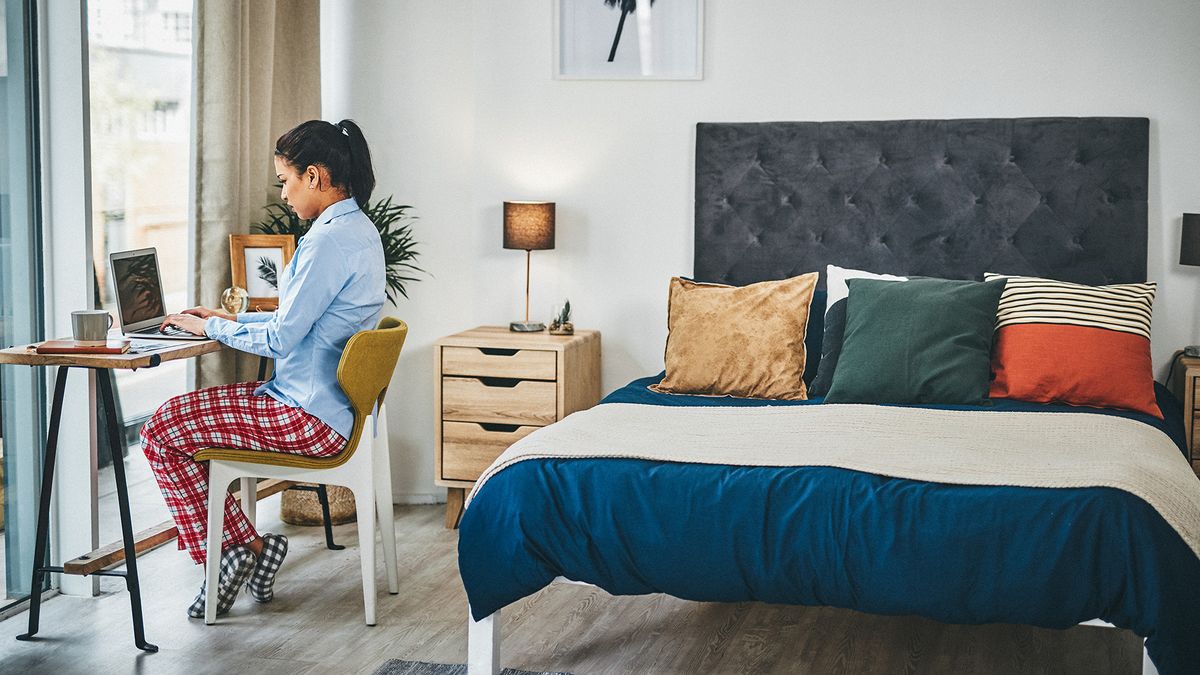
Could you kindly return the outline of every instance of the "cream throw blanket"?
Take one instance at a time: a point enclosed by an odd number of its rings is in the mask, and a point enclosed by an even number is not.
[[[1162,431],[1129,419],[1091,413],[957,411],[848,404],[763,407],[669,407],[635,404],[606,404],[573,414],[559,422],[538,430],[512,445],[483,473],[471,493],[472,498],[496,472],[520,461],[544,458],[631,458],[670,462],[750,466],[830,466],[919,481],[972,485],[1040,487],[1112,487],[1134,494],[1156,509],[1200,557],[1200,482],[1174,443]]]

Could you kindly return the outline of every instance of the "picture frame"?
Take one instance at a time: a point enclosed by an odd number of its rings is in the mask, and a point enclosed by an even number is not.
[[[568,80],[594,79],[605,80],[703,80],[703,48],[704,0],[554,0],[554,39],[553,74],[555,79]]]
[[[241,235],[229,235],[231,270],[231,285],[246,289],[248,293],[248,310],[253,311],[273,311],[278,308],[279,300],[278,276],[294,255],[296,244],[293,235],[267,234]]]

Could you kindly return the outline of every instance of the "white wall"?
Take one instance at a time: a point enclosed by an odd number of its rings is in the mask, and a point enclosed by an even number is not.
[[[432,343],[438,336],[481,324],[504,324],[523,313],[523,253],[501,249],[501,202],[507,199],[546,199],[558,202],[557,250],[534,253],[532,310],[544,320],[552,304],[570,296],[578,325],[603,331],[605,392],[662,367],[667,280],[691,272],[694,124],[703,121],[823,120],[1100,115],[1151,118],[1149,276],[1161,282],[1154,321],[1154,352],[1160,371],[1173,349],[1200,340],[1195,298],[1200,269],[1177,266],[1180,213],[1200,211],[1200,39],[1200,4],[1190,0],[1013,0],[937,0],[920,3],[707,0],[704,80],[696,82],[561,81],[552,79],[552,0],[439,2],[343,0],[323,3],[323,80],[326,118],[353,117],[360,121],[374,149],[380,189],[418,207],[422,262],[431,273],[395,311],[412,326],[390,401],[398,499],[418,500],[442,492],[433,486]]]

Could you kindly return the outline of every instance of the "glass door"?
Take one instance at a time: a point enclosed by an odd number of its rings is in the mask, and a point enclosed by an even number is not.
[[[35,45],[35,0],[0,0],[0,345],[8,346],[32,343],[42,337],[41,254],[37,154]],[[0,609],[28,597],[34,553],[34,541],[46,421],[44,371],[22,366],[0,366],[0,467],[2,471],[3,507],[0,565],[6,583]]]
[[[187,307],[189,156],[192,70],[192,0],[91,0],[87,3],[90,98],[93,253],[98,287],[97,306],[117,315],[107,257],[112,252],[153,247],[157,254],[167,311],[178,311]],[[141,371],[115,371],[116,410],[128,448],[125,465],[135,532],[171,518],[139,446],[139,430],[147,418],[166,400],[187,390],[187,360],[179,360]],[[109,452],[99,452],[100,539],[102,544],[121,538]]]

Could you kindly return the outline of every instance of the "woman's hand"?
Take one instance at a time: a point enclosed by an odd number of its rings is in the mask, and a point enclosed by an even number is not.
[[[213,316],[231,321],[236,321],[236,315],[225,312],[204,307],[196,307],[184,310],[182,314],[192,315],[202,319],[206,319]]]
[[[168,315],[163,322],[161,328],[172,325],[196,335],[206,335],[205,328],[205,319],[199,317],[195,315],[182,313]]]

